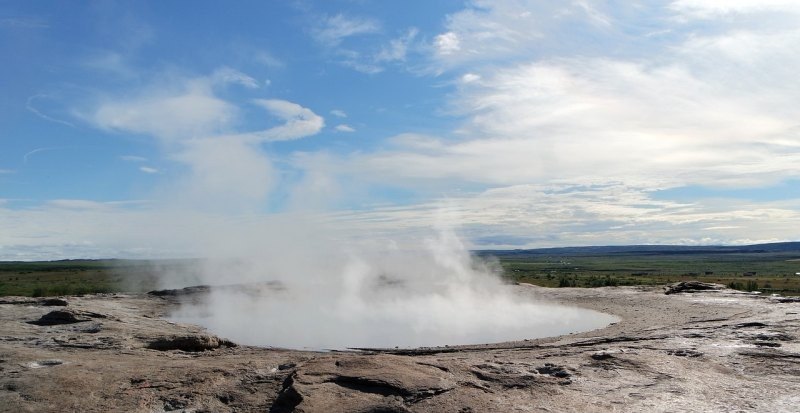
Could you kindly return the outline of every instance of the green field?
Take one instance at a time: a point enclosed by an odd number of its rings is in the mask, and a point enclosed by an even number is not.
[[[800,271],[800,252],[767,252],[681,253],[652,253],[622,252],[602,254],[578,253],[498,255],[499,260],[506,276],[514,281],[550,287],[586,287],[628,285],[660,285],[678,281],[695,280],[724,284],[736,289],[788,295],[800,295],[800,276],[795,274]]]
[[[74,295],[109,292],[140,292],[152,290],[157,287],[157,276],[152,266],[139,261],[115,260],[66,260],[62,261],[27,262],[0,262],[0,295],[41,296]]]
[[[477,251],[476,255],[498,260],[508,281],[529,283],[549,287],[588,287],[630,285],[657,285],[686,280],[695,280],[725,284],[735,289],[800,296],[800,246],[800,242],[742,247],[661,247],[644,246],[563,248],[553,249],[502,251]],[[159,278],[165,273],[191,273],[199,261],[181,260],[144,261],[126,260],[66,260],[41,262],[0,262],[0,295],[44,296],[84,294],[106,292],[144,292],[159,288]]]

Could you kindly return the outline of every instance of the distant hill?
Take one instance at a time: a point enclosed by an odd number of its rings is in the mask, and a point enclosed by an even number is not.
[[[739,246],[695,246],[673,245],[635,245],[613,246],[592,246],[525,249],[503,250],[480,250],[474,252],[479,256],[496,256],[502,258],[549,255],[645,255],[679,255],[712,254],[771,253],[800,252],[800,242],[781,242],[777,243],[758,244]]]

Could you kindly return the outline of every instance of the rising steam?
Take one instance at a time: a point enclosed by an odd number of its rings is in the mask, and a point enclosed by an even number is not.
[[[236,266],[220,261],[210,261],[202,271],[205,281],[213,283],[246,280],[246,284],[213,289],[205,302],[184,305],[172,315],[175,320],[200,324],[219,334],[241,343],[293,348],[336,349],[351,347],[405,347],[484,343],[556,335],[600,326],[611,321],[612,317],[585,310],[531,302],[531,297],[516,296],[508,285],[502,284],[492,263],[474,259],[453,232],[444,231],[422,243],[425,247],[418,250],[384,249],[355,249],[353,245],[331,248],[322,260],[313,250],[300,250],[313,265],[299,265],[288,273],[276,272],[271,260],[273,253],[238,261]]]

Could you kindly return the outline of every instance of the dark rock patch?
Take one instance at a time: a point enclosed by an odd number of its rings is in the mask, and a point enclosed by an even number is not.
[[[535,367],[530,368],[522,365],[506,364],[484,363],[473,367],[471,371],[477,378],[485,382],[497,384],[507,389],[514,388],[526,388],[534,385],[538,383],[545,383],[568,384],[572,383],[568,378],[572,375],[563,367],[548,363],[543,366]]]
[[[163,400],[164,404],[164,411],[171,411],[182,410],[187,407],[189,403],[187,400],[175,398],[171,398]]]
[[[703,291],[710,291],[721,290],[726,287],[720,284],[700,282],[698,281],[683,281],[677,283],[671,284],[664,287],[665,291],[665,294],[686,293],[691,293]]]
[[[187,335],[185,336],[175,336],[158,338],[147,345],[147,348],[160,351],[179,350],[189,352],[198,352],[218,349],[221,347],[235,347],[236,344],[226,339],[210,335]]]
[[[772,297],[771,299],[779,303],[795,303],[800,302],[800,297]]]
[[[766,324],[762,322],[747,322],[743,323],[735,324],[734,328],[740,329],[743,328],[748,328],[755,327],[759,328],[763,327],[767,327],[767,324]]]
[[[689,357],[693,358],[695,357],[699,357],[703,355],[703,353],[693,349],[673,349],[671,350],[667,350],[667,354],[680,357]]]
[[[754,337],[761,341],[790,341],[794,340],[794,336],[785,333],[779,332],[765,332],[763,333],[759,333]]]
[[[79,314],[73,311],[67,310],[54,310],[44,315],[38,320],[28,322],[31,324],[42,326],[50,326],[55,325],[70,324],[88,321],[88,319],[79,317]]]
[[[192,295],[197,294],[205,294],[210,292],[212,286],[206,285],[202,285],[198,286],[194,286],[178,289],[172,289],[156,290],[148,292],[147,294],[160,297],[176,297]]]
[[[592,354],[590,356],[593,360],[597,360],[599,361],[612,359],[614,356],[608,352],[604,351],[600,351]]]
[[[226,405],[233,403],[235,399],[233,395],[228,393],[224,393],[226,394],[220,394],[216,395],[216,398],[222,403]]]
[[[48,298],[39,302],[40,305],[45,306],[66,306],[68,305],[68,301],[64,299],[58,298]]]
[[[279,371],[288,370],[293,368],[296,367],[296,363],[285,363],[277,366],[277,368]]]

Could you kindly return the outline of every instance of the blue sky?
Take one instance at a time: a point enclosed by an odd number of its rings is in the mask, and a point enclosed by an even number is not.
[[[435,226],[453,226],[475,249],[624,244],[732,244],[796,240],[800,219],[800,85],[795,79],[800,67],[800,5],[786,0],[608,2],[476,1],[401,2],[344,0],[279,2],[4,2],[0,7],[0,166],[0,259],[38,259],[117,256],[138,257],[192,254],[192,234],[174,235],[186,228],[234,228],[242,222],[269,231],[273,222],[288,219],[321,222],[340,239],[379,237],[410,243]]]

